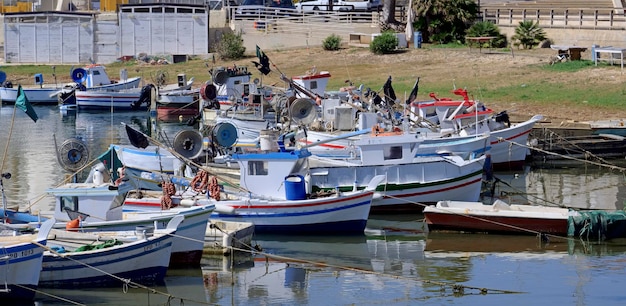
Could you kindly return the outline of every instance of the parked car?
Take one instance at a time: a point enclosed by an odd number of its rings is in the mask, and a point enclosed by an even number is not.
[[[332,11],[374,11],[382,8],[382,4],[381,0],[332,0]],[[302,0],[295,4],[296,10],[300,12],[306,12],[322,10],[329,10],[330,4],[330,0]]]
[[[289,15],[290,10],[291,11],[295,12],[295,7],[293,4],[292,0],[244,0],[237,8],[236,13],[236,17],[255,16],[259,15],[263,13],[268,13],[268,9],[274,8],[276,14]]]

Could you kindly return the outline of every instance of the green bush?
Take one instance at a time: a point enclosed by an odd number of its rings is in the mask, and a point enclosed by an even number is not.
[[[341,45],[341,37],[335,34],[332,34],[322,41],[322,46],[324,50],[333,51],[339,50]]]
[[[531,19],[527,21],[520,21],[519,26],[515,28],[515,33],[512,37],[513,44],[518,47],[521,46],[525,49],[531,49],[535,46],[539,45],[543,41],[547,39],[546,32],[540,27],[538,22],[534,23]]]
[[[369,48],[372,53],[379,54],[387,54],[391,53],[395,51],[398,44],[398,39],[394,32],[385,32],[380,35],[375,37],[370,44]]]
[[[466,37],[494,37],[496,38],[482,46],[485,47],[491,47],[502,48],[507,46],[507,39],[505,35],[501,34],[498,26],[491,22],[480,21],[472,25],[466,32]],[[469,41],[467,45],[471,44]]]
[[[240,59],[244,57],[245,49],[243,45],[243,40],[240,34],[228,33],[224,33],[220,40],[217,44],[216,51],[222,59],[228,59],[235,60]]]

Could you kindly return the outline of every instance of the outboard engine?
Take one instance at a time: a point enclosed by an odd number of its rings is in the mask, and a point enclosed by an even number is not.
[[[147,107],[150,107],[152,95],[152,89],[156,88],[153,84],[149,84],[142,87],[141,92],[139,99],[135,102],[131,103],[131,107],[134,111],[135,110],[139,109],[143,103],[146,103]]]
[[[2,83],[2,86],[6,88],[13,88],[13,85],[11,81],[4,81],[6,82]]]

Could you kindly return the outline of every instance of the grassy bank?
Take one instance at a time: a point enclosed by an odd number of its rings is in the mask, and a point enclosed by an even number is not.
[[[159,71],[167,72],[169,83],[176,82],[176,74],[183,73],[195,78],[197,87],[210,78],[208,68],[220,66],[246,66],[265,84],[284,86],[279,77],[280,73],[290,76],[301,75],[313,69],[329,71],[332,75],[328,90],[335,90],[346,85],[347,79],[357,86],[361,84],[374,90],[380,90],[388,77],[392,76],[394,89],[401,100],[410,91],[416,79],[420,78],[419,99],[428,99],[428,92],[435,92],[441,97],[451,97],[450,91],[456,86],[466,88],[474,98],[481,100],[497,111],[506,110],[516,115],[527,116],[543,114],[552,120],[592,120],[614,118],[626,118],[626,108],[624,101],[626,97],[626,77],[618,65],[611,66],[603,62],[596,66],[589,59],[550,65],[548,60],[556,51],[548,49],[501,51],[458,48],[434,48],[426,45],[421,49],[410,49],[391,55],[374,55],[365,48],[347,48],[334,52],[323,51],[319,48],[266,52],[271,62],[273,71],[267,76],[261,76],[251,62],[257,58],[248,58],[236,61],[208,60],[193,60],[183,63],[164,65],[152,65],[133,61],[106,65],[110,77],[118,77],[120,69],[125,68],[130,76],[141,76],[150,83]],[[42,73],[47,84],[54,83],[51,66],[3,66],[9,80],[27,85],[33,84],[33,74]],[[71,65],[57,65],[55,69],[58,83],[71,82],[69,75]]]

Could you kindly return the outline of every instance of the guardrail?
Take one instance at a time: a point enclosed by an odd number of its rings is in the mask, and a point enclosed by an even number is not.
[[[321,19],[327,22],[331,21],[343,23],[366,23],[373,22],[373,12],[355,11],[328,11],[324,10],[314,11],[305,11],[301,12],[294,9],[273,8],[269,7],[265,8],[246,8],[242,6],[231,8],[229,16],[232,16],[232,20],[252,20],[281,19],[285,19],[291,22],[300,20],[301,21],[312,20],[316,21]]]
[[[520,21],[530,20],[538,22],[541,27],[551,28],[587,29],[598,30],[626,30],[626,16],[623,9],[609,8],[578,8],[574,9],[538,7],[534,8],[492,8],[483,6],[481,9],[481,16],[482,20],[492,22],[501,27],[517,27]]]

